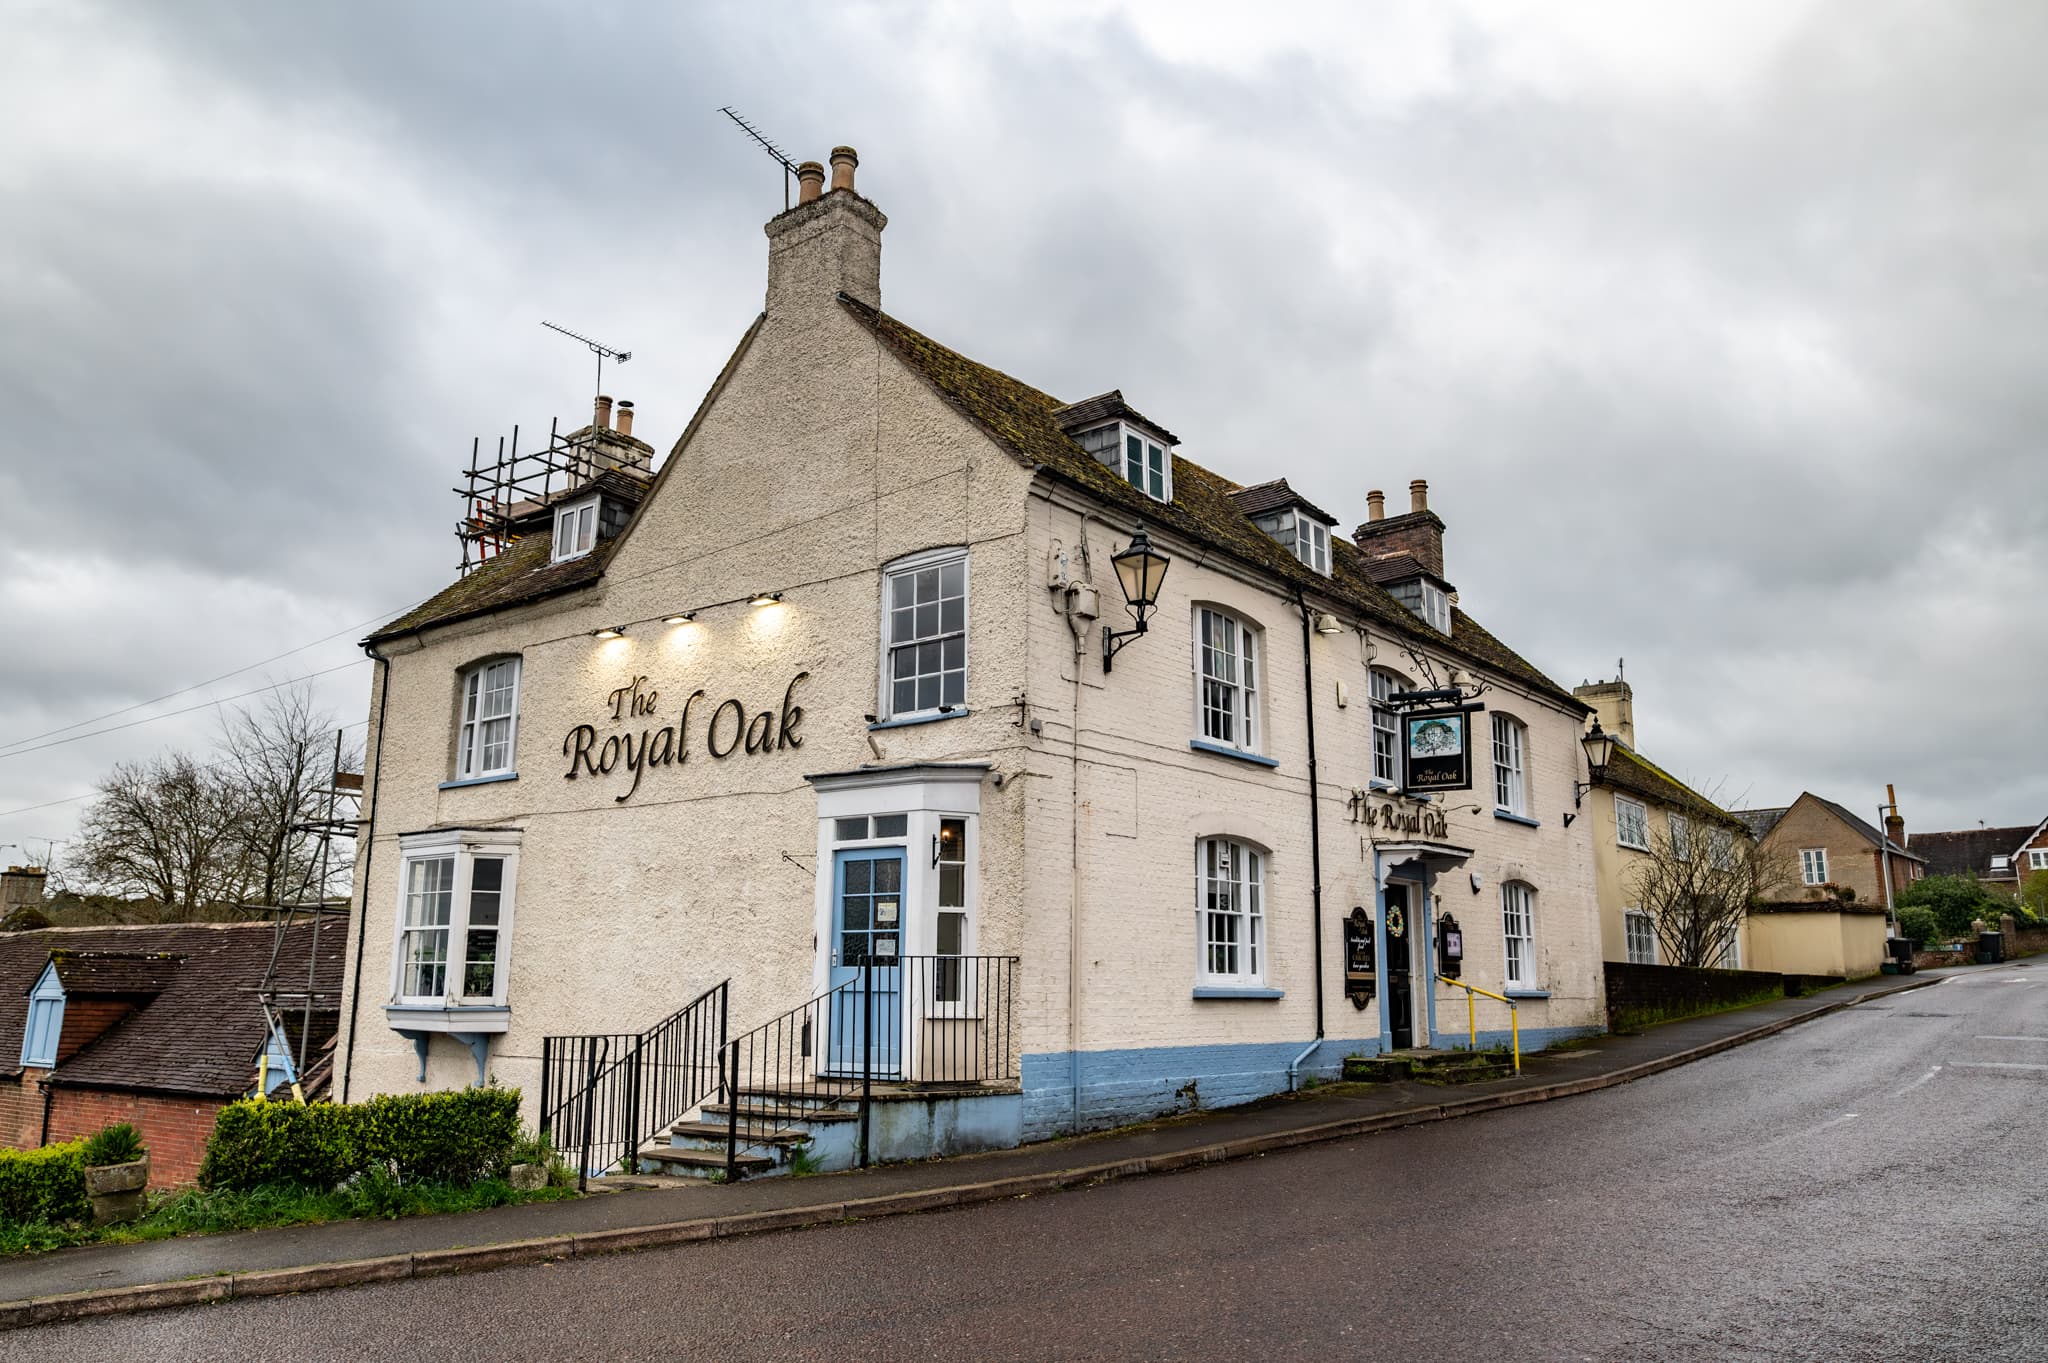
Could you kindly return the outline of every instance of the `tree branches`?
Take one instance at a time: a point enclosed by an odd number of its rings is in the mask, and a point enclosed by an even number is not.
[[[1793,878],[1789,861],[1781,855],[1768,853],[1708,800],[1696,799],[1671,807],[1664,827],[1650,829],[1648,852],[1633,859],[1627,889],[1653,922],[1665,964],[1694,967],[1716,967],[1731,959],[1740,929],[1751,907],[1779,893]]]

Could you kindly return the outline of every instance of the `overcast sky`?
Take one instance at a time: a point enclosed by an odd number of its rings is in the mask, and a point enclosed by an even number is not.
[[[1248,482],[1280,472],[1350,526],[1379,486],[1398,510],[1419,475],[1448,526],[1445,565],[1468,610],[1566,686],[1628,666],[1645,754],[1738,804],[1782,804],[1807,788],[1871,815],[1893,781],[1911,829],[2030,823],[2048,815],[2048,458],[2048,7],[2037,3],[1208,5],[684,6],[0,2],[0,686],[0,812],[0,846],[69,836],[93,784],[116,759],[211,743],[210,708],[26,753],[59,727],[125,710],[58,740],[312,673],[339,723],[364,719],[370,671],[354,641],[454,575],[453,476],[473,438],[588,417],[590,355],[538,325],[550,318],[635,353],[606,388],[638,403],[639,431],[665,452],[759,304],[781,173],[715,112],[733,103],[801,159],[858,146],[861,188],[885,210],[884,307],[920,329],[1068,400],[1115,387],[1182,436],[1184,455]],[[328,641],[146,709],[127,708],[325,637]]]

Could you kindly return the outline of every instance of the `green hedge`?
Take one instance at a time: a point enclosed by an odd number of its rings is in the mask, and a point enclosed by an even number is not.
[[[351,1105],[278,1103],[260,1099],[241,1100],[221,1109],[198,1177],[205,1188],[243,1190],[265,1187],[331,1188],[370,1168],[390,1170],[401,1180],[465,1184],[500,1171],[519,1136],[519,1090],[491,1086],[458,1091],[379,1097]]]
[[[83,1142],[75,1141],[28,1151],[0,1150],[0,1222],[57,1224],[86,1217],[91,1208],[86,1194],[81,1156]]]

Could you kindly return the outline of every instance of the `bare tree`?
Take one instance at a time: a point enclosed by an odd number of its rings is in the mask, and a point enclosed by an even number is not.
[[[70,860],[85,879],[112,892],[154,899],[166,921],[192,921],[214,906],[237,899],[246,881],[247,860],[241,837],[242,804],[236,783],[217,768],[204,765],[183,753],[169,753],[143,763],[122,763],[104,780],[84,817]]]
[[[1790,859],[1764,850],[1745,828],[1706,799],[1694,799],[1673,807],[1676,818],[1650,834],[1648,854],[1635,858],[1628,888],[1655,926],[1662,957],[1667,964],[1692,967],[1716,967],[1731,957],[1742,924],[1752,907],[1780,893],[1794,880]]]
[[[354,745],[339,744],[331,716],[318,709],[308,688],[302,686],[272,692],[259,704],[239,708],[222,722],[221,745],[225,755],[224,767],[238,784],[244,808],[239,837],[250,868],[246,896],[265,905],[320,899],[348,876],[352,844],[337,843],[324,875],[319,861],[320,845],[309,826],[326,812],[327,792],[338,760],[345,770],[356,770],[358,754]]]

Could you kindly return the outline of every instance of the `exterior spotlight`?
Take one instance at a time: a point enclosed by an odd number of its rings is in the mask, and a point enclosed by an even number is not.
[[[749,600],[748,604],[752,606],[765,606],[778,603],[782,600],[782,592],[758,593]]]
[[[611,640],[623,637],[626,631],[625,626],[605,627],[593,631],[593,637],[603,640]]]
[[[1317,613],[1315,617],[1314,628],[1316,634],[1329,636],[1341,633],[1342,627],[1336,615],[1332,613]]]
[[[1596,717],[1592,728],[1581,740],[1587,757],[1589,772],[1588,782],[1574,784],[1575,808],[1579,806],[1585,793],[1589,791],[1604,778],[1605,769],[1610,761],[1615,741],[1612,736],[1605,733]]]
[[[674,626],[693,621],[696,613],[695,611],[689,611],[663,617],[663,624]]]
[[[1110,672],[1113,656],[1131,639],[1148,631],[1147,614],[1155,605],[1170,559],[1152,547],[1141,523],[1124,550],[1111,558],[1123,593],[1136,618],[1133,630],[1116,632],[1107,625],[1103,626],[1103,660],[1105,673]]]

